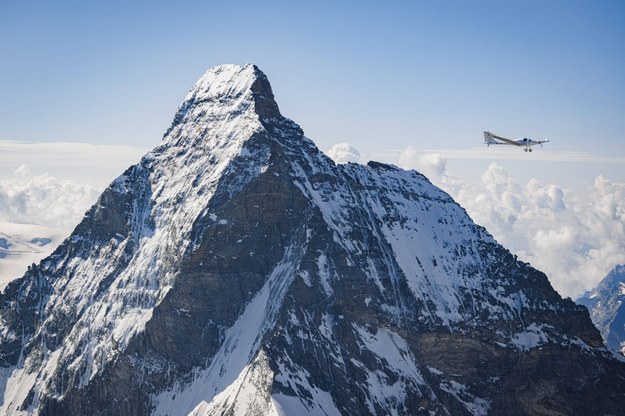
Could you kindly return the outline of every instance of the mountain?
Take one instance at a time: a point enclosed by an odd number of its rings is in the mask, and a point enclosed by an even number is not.
[[[30,224],[23,224],[4,221],[0,221],[0,291],[3,290],[10,281],[22,275],[29,265],[39,261],[51,253],[67,234],[60,230],[52,228]]]
[[[616,265],[599,283],[596,288],[583,294],[576,302],[587,307],[590,312],[590,316],[593,322],[599,330],[608,347],[625,355],[625,305],[623,305],[625,298],[625,265]]]
[[[255,66],[224,65],[207,71],[187,94],[161,144],[112,183],[72,233],[50,256],[8,285],[0,297],[2,414],[88,415],[288,415],[437,414],[441,415],[620,414],[625,405],[625,366],[606,349],[585,308],[559,296],[542,273],[512,256],[447,195],[418,173],[379,163],[336,165],[307,139],[298,125],[281,115],[266,76]]]

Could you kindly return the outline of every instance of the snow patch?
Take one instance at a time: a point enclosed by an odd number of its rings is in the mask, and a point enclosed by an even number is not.
[[[210,409],[213,400],[218,400],[217,395],[223,393],[227,396],[226,390],[236,390],[238,380],[258,351],[265,332],[273,326],[276,314],[282,302],[285,293],[294,277],[298,260],[304,247],[289,247],[283,259],[273,271],[262,288],[250,302],[232,327],[227,330],[220,349],[213,358],[208,368],[195,370],[195,376],[193,382],[189,385],[183,385],[177,384],[172,390],[163,392],[154,398],[155,408],[154,415],[162,415],[175,414],[182,412],[187,413],[196,409]]]
[[[544,329],[551,326],[544,324],[537,325],[536,323],[532,323],[523,331],[512,335],[511,340],[511,344],[519,350],[522,351],[527,351],[538,346],[548,343],[550,341],[550,337],[545,333]]]
[[[486,416],[490,407],[490,401],[475,396],[470,394],[466,386],[453,380],[449,381],[446,380],[441,382],[439,386],[441,390],[445,391],[453,396],[474,416]]]
[[[320,279],[320,282],[324,290],[325,294],[329,297],[332,295],[333,291],[331,284],[332,277],[329,266],[327,256],[321,252],[317,260],[318,271]]]
[[[312,399],[305,401],[299,397],[289,396],[279,393],[272,395],[273,400],[277,415],[282,416],[308,415],[341,416],[340,412],[336,407],[330,394],[320,389],[307,390],[312,395]]]
[[[391,381],[386,373],[377,369],[370,369],[363,363],[352,357],[351,362],[366,372],[367,380],[367,389],[370,395],[367,401],[367,405],[372,414],[377,413],[376,409],[381,406],[387,414],[398,414],[406,399],[407,387],[410,383],[414,389],[425,385],[424,377],[416,366],[416,360],[403,338],[396,334],[385,329],[379,329],[374,333],[356,324],[351,324],[362,344],[362,348],[370,351],[376,355],[384,368],[389,369],[397,374],[395,381]]]

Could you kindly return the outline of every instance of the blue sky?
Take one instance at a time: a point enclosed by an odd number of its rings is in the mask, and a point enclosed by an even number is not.
[[[71,228],[103,186],[160,141],[184,95],[204,71],[217,64],[254,62],[268,75],[283,114],[295,120],[323,151],[345,141],[359,150],[363,160],[375,159],[422,171],[455,198],[504,245],[547,273],[562,294],[575,295],[595,284],[616,263],[625,263],[625,1],[398,1],[392,2],[112,1],[0,2],[0,220]],[[551,138],[550,144],[529,154],[514,148],[486,148],[482,143],[483,129],[508,137]],[[62,205],[70,193],[74,198],[72,204]]]
[[[481,130],[488,129],[510,136],[550,137],[559,150],[589,151],[603,155],[625,154],[625,2],[536,1],[310,2],[219,2],[215,1],[83,2],[23,2],[1,2],[0,17],[0,140],[62,141],[153,146],[159,141],[184,93],[208,67],[222,63],[256,63],[270,77],[283,112],[298,122],[323,149],[343,140],[363,148],[402,148],[409,144],[422,148],[462,148],[481,143]]]

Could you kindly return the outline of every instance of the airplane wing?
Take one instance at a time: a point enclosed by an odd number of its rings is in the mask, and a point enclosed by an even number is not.
[[[518,146],[522,146],[524,145],[514,140],[508,139],[500,136],[494,135],[492,135],[494,139],[500,140],[506,143],[507,144]]]

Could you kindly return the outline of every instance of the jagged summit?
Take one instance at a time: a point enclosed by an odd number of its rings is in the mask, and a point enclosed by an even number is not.
[[[173,132],[193,126],[201,120],[204,128],[208,129],[213,124],[226,121],[234,116],[238,118],[244,117],[251,124],[256,117],[261,122],[282,117],[272,91],[269,81],[265,75],[257,66],[250,64],[242,66],[227,64],[214,67],[205,72],[187,94],[178,109],[171,126],[164,136],[165,140],[171,137]]]
[[[0,414],[233,415],[482,414],[617,414],[625,405],[625,368],[605,348],[585,309],[557,295],[543,274],[509,254],[449,196],[418,173],[378,163],[337,165],[324,155],[294,122],[281,116],[266,77],[255,66],[226,66],[209,69],[185,98],[161,144],[111,184],[65,242],[53,254],[8,285],[0,297],[0,386],[4,386]]]

